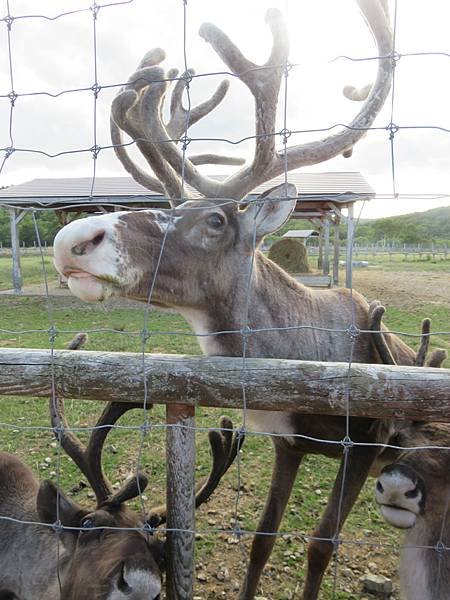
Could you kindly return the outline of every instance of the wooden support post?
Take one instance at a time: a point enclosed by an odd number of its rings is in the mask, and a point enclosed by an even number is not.
[[[19,210],[12,208],[9,209],[10,217],[11,247],[12,251],[12,277],[14,292],[19,295],[22,291],[22,277],[20,263],[20,242],[19,237],[18,224],[20,221]]]
[[[340,245],[339,228],[340,222],[337,216],[334,225],[334,241],[333,264],[333,285],[338,286],[339,284],[339,269],[340,249]]]
[[[167,559],[166,594],[167,600],[191,600],[193,596],[194,561],[195,489],[195,408],[188,405],[175,404],[167,406],[166,415],[168,427],[166,432],[167,486],[167,546],[166,554]]]
[[[352,288],[352,270],[353,248],[354,229],[353,210],[353,206],[351,203],[348,207],[347,226],[347,239],[346,262],[346,280],[345,284],[347,288]]]
[[[330,229],[330,220],[328,216],[324,219],[324,242],[323,275],[329,275],[329,259]]]
[[[318,246],[318,258],[317,267],[318,269],[322,269],[323,265],[323,228],[322,225],[319,229]]]

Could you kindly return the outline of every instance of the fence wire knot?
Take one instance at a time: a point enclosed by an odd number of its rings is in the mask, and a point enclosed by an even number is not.
[[[392,141],[394,139],[394,135],[399,131],[400,127],[392,122],[390,122],[388,126],[385,128],[390,132],[389,137],[389,139]]]
[[[18,98],[18,94],[13,90],[8,94],[8,97],[10,100],[12,106],[16,105],[15,104],[16,99]]]
[[[292,133],[293,132],[286,128],[283,128],[279,133],[279,134],[282,138],[283,142],[283,144],[286,144],[288,139],[292,134]]]
[[[402,55],[398,52],[395,50],[393,50],[390,56],[391,60],[392,66],[395,67],[397,66],[397,62],[402,58]]]
[[[337,535],[335,534],[330,540],[333,545],[334,551],[335,552],[337,552],[338,551],[340,546],[343,542],[341,538]]]
[[[96,20],[97,18],[98,13],[101,7],[101,6],[94,2],[90,8],[91,12],[92,10],[93,19]]]
[[[55,436],[60,441],[65,432],[65,429],[62,423],[58,423],[58,425],[54,426],[52,429],[53,432]]]
[[[57,535],[61,535],[64,529],[61,521],[60,520],[56,520],[51,526],[53,530]]]
[[[347,435],[341,440],[340,444],[347,450],[350,449],[354,447],[354,443],[352,439]]]
[[[285,77],[287,77],[289,73],[292,69],[293,68],[293,64],[288,61],[287,60],[283,68],[283,73]]]
[[[156,530],[156,526],[151,524],[155,521],[155,525],[156,525],[156,521],[160,518],[154,515],[150,515],[148,520],[145,521],[142,527],[142,532],[151,536],[153,536]]]
[[[47,331],[48,333],[50,343],[53,345],[58,333],[58,331],[56,327],[52,324]]]
[[[241,540],[244,534],[244,533],[240,526],[238,522],[235,522],[233,525],[232,532],[233,534],[239,542]]]
[[[187,147],[190,143],[192,141],[191,138],[186,135],[182,137],[181,137],[179,141],[180,141],[182,145],[182,149],[186,151]]]
[[[102,149],[100,146],[96,145],[95,145],[90,148],[90,152],[92,153],[92,157],[95,161],[97,159],[99,154]]]
[[[15,18],[16,17],[10,16],[12,15],[8,15],[2,20],[4,20],[7,26],[7,28],[10,32],[12,24]]]
[[[148,340],[151,336],[151,332],[146,328],[148,327],[144,327],[141,331],[140,333],[140,337],[141,341],[144,346],[146,345]]]
[[[444,553],[447,549],[444,543],[440,540],[439,540],[434,547],[434,550],[439,554],[440,554]]]
[[[243,424],[241,427],[236,430],[236,434],[238,443],[238,447],[240,447],[242,439],[246,436],[247,430],[245,426]]]
[[[346,332],[348,335],[352,340],[357,338],[361,333],[361,330],[352,323],[353,324],[349,325],[346,331]]]
[[[140,426],[140,431],[141,431],[143,435],[147,435],[150,432],[151,428],[151,423],[150,423],[147,418]]]
[[[15,148],[13,147],[8,147],[4,149],[5,153],[5,159],[9,158],[15,151]]]
[[[97,100],[98,95],[102,88],[96,81],[91,87],[92,92],[93,90],[94,96]]]

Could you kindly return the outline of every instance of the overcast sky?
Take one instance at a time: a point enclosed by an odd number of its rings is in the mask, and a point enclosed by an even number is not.
[[[275,5],[286,14],[291,44],[290,62],[300,64],[289,72],[287,126],[290,130],[314,129],[349,122],[361,106],[345,99],[340,92],[345,84],[364,85],[374,79],[376,61],[333,60],[336,56],[345,55],[357,58],[375,56],[375,46],[354,0],[187,0],[187,63],[199,73],[223,70],[222,61],[198,35],[199,25],[207,20],[221,27],[250,59],[258,63],[264,62],[270,50],[271,38],[264,20],[266,9]],[[400,126],[417,127],[398,131],[394,143],[396,192],[402,196],[393,198],[389,135],[385,130],[371,132],[359,143],[351,159],[338,158],[308,169],[320,171],[360,170],[379,194],[388,195],[366,205],[362,216],[366,218],[411,212],[450,204],[450,199],[413,198],[415,194],[450,194],[450,132],[416,126],[436,126],[450,129],[450,56],[404,56],[397,62],[393,122]],[[14,19],[10,36],[15,93],[44,92],[56,94],[64,90],[89,87],[94,81],[93,20],[91,11],[87,11],[51,20],[36,18]],[[101,8],[97,21],[97,68],[99,85],[105,86],[125,81],[148,49],[159,46],[168,52],[164,67],[183,67],[183,0],[135,0],[128,3]],[[50,154],[89,148],[94,144],[94,104],[91,90],[53,96],[43,95],[18,97],[13,110],[11,131],[14,147],[43,151]],[[396,49],[401,54],[419,52],[450,52],[450,3],[446,0],[398,0]],[[35,153],[15,152],[5,163],[0,179],[0,185],[16,184],[38,177],[90,176],[94,170],[91,152],[82,152],[51,158]],[[218,108],[190,130],[190,136],[224,138],[235,141],[254,133],[252,98],[247,88],[233,78],[228,96]],[[62,12],[91,6],[92,2],[81,0],[9,0],[11,14],[15,17],[29,14],[53,17]],[[97,145],[109,145],[109,106],[115,94],[115,89],[101,89],[97,105]],[[250,158],[252,143],[236,145],[217,142],[191,142],[190,152],[218,152]],[[0,31],[0,95],[11,92],[7,29],[4,22]],[[97,159],[97,175],[119,176],[126,174],[112,150],[103,150]],[[191,97],[194,104],[208,97],[223,77],[215,75],[194,80],[191,85]],[[0,97],[0,148],[10,147],[10,100]],[[390,122],[390,98],[374,125],[384,127]],[[288,141],[294,145],[312,139],[308,134],[297,134]],[[206,172],[224,172],[230,169],[213,167]],[[4,1],[1,18],[7,13]],[[282,128],[282,110],[278,126]]]

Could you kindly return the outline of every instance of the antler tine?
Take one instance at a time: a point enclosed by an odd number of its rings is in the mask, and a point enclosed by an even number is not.
[[[215,196],[219,195],[220,185],[216,181],[202,175],[196,170],[194,165],[176,146],[175,142],[186,130],[188,126],[196,122],[211,111],[222,101],[229,87],[228,82],[223,81],[211,98],[188,111],[182,107],[182,93],[194,71],[189,70],[178,80],[172,94],[170,122],[165,126],[162,119],[162,108],[169,81],[179,75],[176,69],[169,70],[166,78],[163,69],[154,65],[164,59],[164,52],[158,48],[148,53],[141,62],[137,70],[129,79],[127,84],[114,99],[111,110],[111,135],[117,156],[127,171],[140,183],[153,190],[158,189],[158,180],[170,198],[179,199],[183,191],[183,196],[188,198],[192,195],[182,188],[179,173],[184,172],[186,181],[202,194]],[[133,163],[123,146],[120,129],[124,130],[134,140],[158,179],[156,180],[147,175]],[[224,157],[222,161],[217,155],[214,161],[218,164],[232,164],[230,159]]]
[[[381,109],[388,94],[391,86],[393,66],[392,53],[392,36],[386,4],[383,0],[358,0],[359,7],[376,42],[379,57],[378,62],[378,74],[368,97],[359,113],[345,129],[339,133],[317,141],[287,148],[287,161],[289,170],[326,161],[351,148],[363,137]],[[282,173],[285,167],[285,160],[284,153],[280,153],[270,171],[270,178]]]
[[[270,9],[266,15],[266,20],[271,30],[273,41],[271,53],[269,58],[264,65],[257,65],[246,58],[226,34],[213,24],[207,23],[201,26],[199,33],[212,47],[228,67],[250,89],[255,101],[255,154],[251,165],[235,174],[224,184],[227,190],[226,194],[236,198],[241,197],[258,183],[271,178],[265,176],[265,170],[275,159],[275,127],[277,104],[282,75],[288,57],[289,45],[286,27],[281,12],[276,9]]]
[[[209,474],[198,486],[195,497],[195,507],[197,508],[202,504],[208,500],[219,484],[221,479],[233,463],[239,450],[242,448],[246,437],[240,432],[234,432],[232,421],[226,417],[222,417],[220,421],[220,431],[210,431],[208,436],[213,460],[211,469]],[[167,516],[166,512],[167,508],[165,504],[160,506],[152,508],[149,513],[148,523],[154,527],[165,523]]]
[[[210,98],[189,110],[185,109],[182,102],[183,93],[187,86],[189,80],[195,73],[194,69],[187,69],[177,81],[171,94],[170,111],[170,119],[166,126],[167,132],[172,139],[178,139],[185,133],[188,127],[194,124],[217,107],[224,98],[229,88],[229,81],[223,80]],[[178,71],[174,69],[168,72],[168,78],[173,78],[177,77]]]
[[[426,357],[428,351],[430,338],[429,336],[431,327],[431,321],[428,317],[422,320],[422,333],[421,342],[415,358],[414,365],[417,366],[424,366]]]
[[[385,307],[377,300],[371,303],[369,307],[369,313],[370,319],[369,328],[373,333],[371,334],[376,348],[384,365],[387,364],[395,365],[397,364],[394,358],[382,332],[382,318],[385,312]]]
[[[447,359],[448,355],[447,351],[443,349],[436,349],[432,351],[429,359],[427,360],[426,365],[428,367],[440,368],[443,362]]]
[[[91,434],[86,448],[71,430],[65,415],[65,407],[64,400],[60,398],[50,399],[49,405],[52,425],[56,439],[61,440],[61,445],[65,452],[70,457],[87,479],[96,496],[98,507],[109,498],[113,488],[102,470],[101,457],[104,442],[111,428],[122,415],[129,410],[140,406],[139,404],[112,402],[108,403],[98,420]]]
[[[189,159],[194,165],[209,164],[232,165],[241,165],[245,163],[245,159],[237,157],[225,156],[209,153],[205,153],[207,154],[190,155]]]

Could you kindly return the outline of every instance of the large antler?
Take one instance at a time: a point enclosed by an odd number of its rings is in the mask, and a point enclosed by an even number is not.
[[[209,431],[209,440],[212,457],[212,466],[209,474],[200,484],[197,489],[195,497],[195,507],[197,508],[208,500],[217,487],[221,479],[233,463],[239,450],[241,449],[244,443],[245,437],[241,432],[233,432],[233,423],[228,417],[222,417],[219,424],[220,431]],[[151,526],[155,527],[166,522],[166,505],[161,505],[150,510],[148,521]]]
[[[373,341],[383,363],[393,365],[397,364],[386,341],[382,328],[382,318],[386,310],[377,299],[369,304],[369,328],[372,333]],[[446,350],[440,349],[435,349],[427,360],[427,355],[429,347],[431,325],[431,321],[428,317],[422,320],[421,342],[414,360],[414,366],[440,368],[448,355]]]
[[[172,198],[188,197],[189,193],[182,189],[181,174],[186,182],[204,197],[226,197],[240,199],[258,185],[283,173],[287,165],[288,170],[325,161],[342,153],[348,157],[354,145],[372,125],[390,90],[393,66],[392,51],[392,36],[385,0],[357,0],[368,26],[376,41],[378,56],[378,74],[374,84],[361,90],[347,88],[343,91],[347,98],[363,102],[363,107],[349,125],[338,133],[315,142],[294,146],[280,152],[275,149],[277,135],[276,122],[277,104],[281,82],[287,63],[289,48],[286,28],[281,13],[275,9],[270,9],[265,17],[273,38],[272,50],[268,59],[262,66],[248,60],[222,30],[209,23],[201,25],[200,34],[211,46],[228,67],[249,89],[255,99],[255,153],[252,161],[222,183],[199,173],[194,165],[203,163],[237,161],[214,155],[203,155],[189,158],[176,144],[177,140],[183,142],[185,150],[189,140],[185,137],[188,127],[213,110],[223,100],[229,84],[224,80],[210,99],[189,111],[182,106],[182,93],[192,78],[193,70],[188,70],[179,77],[172,93],[169,122],[163,123],[162,109],[169,82],[178,76],[177,70],[170,70],[167,74],[158,66],[166,56],[160,48],[148,52],[135,72],[113,102],[111,113],[111,134],[116,153],[127,171],[144,186],[160,193],[164,191]],[[122,141],[121,130],[125,131],[135,142],[154,172],[156,178],[149,176],[130,160]]]
[[[65,413],[64,400],[60,398],[51,398],[49,404],[52,425],[56,437],[59,441],[66,454],[70,457],[87,479],[95,494],[98,507],[118,495],[113,493],[113,489],[102,468],[102,450],[107,436],[112,427],[123,414],[132,408],[140,408],[140,404],[111,402],[107,404],[91,433],[87,446],[84,446],[77,436],[70,429]],[[146,485],[146,480],[142,475],[139,489],[144,489]],[[136,496],[127,492],[127,498]],[[121,497],[124,496],[124,489],[121,489]],[[125,483],[125,488],[128,489],[129,485]],[[121,503],[114,499],[113,503]]]

